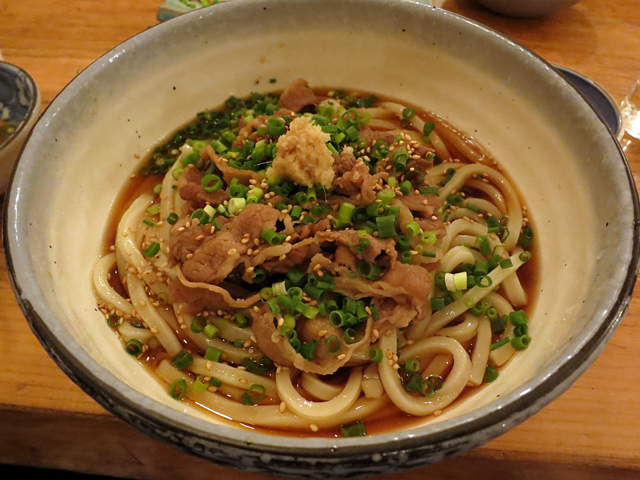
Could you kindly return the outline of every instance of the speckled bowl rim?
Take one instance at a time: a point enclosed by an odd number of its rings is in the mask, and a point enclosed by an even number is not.
[[[37,107],[38,88],[37,84],[31,75],[27,71],[20,67],[0,59],[0,70],[7,66],[20,72],[27,78],[33,91],[34,95],[29,103],[29,107],[26,116],[20,123],[15,132],[8,137],[5,141],[0,143],[0,154],[2,154],[3,150],[9,146],[13,141],[17,139],[21,132],[26,128],[29,121],[33,116]]]
[[[22,283],[38,285],[32,273],[18,273],[15,264],[26,260],[27,240],[19,235],[15,199],[22,187],[16,172],[21,159],[16,163],[5,204],[3,240],[9,277],[20,306],[33,332],[56,363],[69,377],[106,409],[151,436],[186,452],[215,461],[224,466],[252,471],[262,471],[254,464],[241,464],[233,454],[252,457],[255,462],[272,463],[263,473],[302,474],[292,463],[301,460],[316,471],[304,476],[326,476],[323,465],[330,469],[338,463],[341,469],[334,472],[337,476],[359,476],[360,468],[348,467],[361,461],[389,463],[394,471],[415,467],[468,450],[487,442],[535,413],[565,391],[592,363],[614,333],[629,305],[638,272],[640,253],[640,205],[631,170],[616,139],[607,129],[618,152],[626,173],[633,205],[633,242],[631,260],[618,296],[610,312],[596,330],[583,330],[562,349],[556,362],[546,366],[543,371],[521,386],[486,405],[460,416],[438,423],[414,429],[352,439],[310,438],[301,443],[300,438],[269,435],[222,426],[215,426],[157,402],[128,386],[92,358],[71,336],[43,300],[43,296],[28,298],[24,296]],[[457,22],[461,28],[481,30],[483,34],[508,42],[525,55],[537,61],[554,73],[553,66],[525,47],[483,25],[459,15],[437,8],[411,2],[398,2],[406,8],[430,8],[434,17],[442,21]],[[155,26],[138,34],[101,56],[94,64],[134,45],[168,25],[175,26],[176,22],[189,22],[204,12],[200,9]],[[246,0],[217,5],[215,11],[259,3],[259,0]],[[54,99],[38,121],[46,121]],[[373,470],[365,474],[386,473],[382,470]],[[570,89],[574,88],[559,75],[555,73]],[[424,459],[425,454],[432,455],[431,459]],[[371,4],[387,2],[372,0]]]

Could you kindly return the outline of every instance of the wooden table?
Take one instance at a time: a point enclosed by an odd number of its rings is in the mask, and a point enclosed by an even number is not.
[[[0,260],[0,439],[0,463],[50,467],[133,478],[211,479],[224,480],[238,477],[238,473],[186,455],[149,438],[106,412],[63,374],[45,352],[27,326],[12,293],[4,261]],[[504,478],[532,479],[541,477],[569,479],[640,478],[640,314],[640,293],[635,294],[626,317],[601,356],[570,390],[532,418],[492,442],[460,457],[402,475],[407,480],[429,478],[463,479],[472,473],[475,479]],[[157,22],[154,15],[161,0],[75,0],[50,0],[38,2],[14,0],[0,0],[0,47],[6,60],[29,70],[41,88],[44,106],[83,68],[112,47]],[[476,5],[472,0],[437,0],[446,9],[461,13],[519,41],[550,61],[578,71],[597,81],[619,103],[640,76],[640,10],[634,0],[585,0],[569,9],[541,19],[518,20],[499,17]],[[626,136],[621,142],[635,175],[640,174],[640,142]],[[261,475],[243,474],[246,480],[268,478]]]

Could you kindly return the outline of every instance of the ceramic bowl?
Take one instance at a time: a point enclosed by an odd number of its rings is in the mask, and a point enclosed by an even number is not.
[[[475,0],[480,4],[496,13],[512,17],[537,17],[551,14],[571,6],[579,2],[581,0]]]
[[[427,464],[481,445],[532,415],[569,387],[604,347],[626,310],[638,270],[639,244],[635,229],[639,216],[635,186],[621,150],[611,133],[578,92],[550,65],[518,44],[466,18],[414,2],[378,0],[302,0],[274,1],[248,0],[226,3],[188,13],[143,32],[113,49],[80,73],[51,104],[33,130],[15,170],[6,206],[4,238],[8,267],[19,303],[36,335],[61,368],[105,408],[155,438],[225,466],[269,474],[323,478],[353,477],[387,473]],[[427,417],[411,428],[358,438],[294,438],[284,435],[274,436],[231,426],[183,402],[175,402],[145,368],[129,357],[97,309],[91,282],[93,265],[100,256],[109,213],[122,186],[156,144],[202,110],[218,107],[231,94],[241,97],[256,91],[276,90],[301,76],[313,86],[343,87],[389,95],[436,112],[482,141],[502,164],[524,197],[537,232],[539,282],[531,312],[531,346],[506,364],[499,379],[435,417]],[[239,35],[250,19],[251,35]]]
[[[4,141],[0,141],[0,194],[6,190],[10,175],[21,148],[28,134],[38,118],[41,100],[39,90],[34,80],[25,70],[4,61],[0,61],[0,118],[14,126],[16,130]]]

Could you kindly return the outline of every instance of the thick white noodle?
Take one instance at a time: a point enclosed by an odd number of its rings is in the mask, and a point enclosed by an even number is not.
[[[499,219],[503,216],[503,212],[495,206],[495,204],[486,200],[474,197],[469,197],[464,200],[463,205],[472,204],[476,205],[480,209],[485,211],[498,218]],[[482,183],[486,186],[487,184]]]
[[[437,155],[444,160],[449,160],[451,157],[449,152],[444,143],[436,131],[435,129],[429,136],[428,138]],[[406,106],[404,105],[393,102],[382,102],[379,106],[391,112],[395,113],[398,119],[402,118],[402,112]],[[425,121],[420,118],[416,115],[411,119],[410,124],[419,132],[419,136],[422,137],[421,133],[423,132]]]
[[[171,355],[176,355],[182,348],[180,342],[171,328],[164,319],[152,305],[153,300],[146,293],[142,281],[137,278],[134,274],[128,273],[126,278],[127,282],[127,289],[131,298],[132,304],[138,313],[140,317],[151,330],[157,330],[154,334],[165,350]]]
[[[132,310],[130,302],[123,297],[111,287],[108,278],[109,273],[117,261],[115,253],[109,253],[100,259],[94,267],[93,278],[94,287],[97,295],[101,299],[107,304],[126,314],[130,315]]]
[[[147,344],[155,337],[148,329],[144,328],[139,328],[135,327],[129,322],[125,321],[118,326],[117,329],[122,338],[124,342],[128,342],[133,339],[137,339],[139,341],[143,344]]]
[[[361,390],[362,372],[362,367],[351,368],[349,379],[341,393],[333,399],[323,402],[316,402],[310,401],[301,396],[292,384],[291,376],[295,371],[291,369],[288,371],[283,370],[276,374],[276,381],[279,395],[286,404],[288,408],[300,416],[313,421],[326,418],[330,418],[344,413],[350,409],[359,398]]]
[[[265,388],[265,394],[270,397],[275,398],[279,398],[275,381],[263,376],[258,375],[221,363],[211,361],[201,358],[195,358],[191,365],[189,366],[189,370],[195,374],[207,377],[215,377],[223,383],[243,390],[248,390],[252,384],[261,385]]]
[[[475,264],[476,258],[470,249],[462,246],[456,246],[447,251],[441,259],[441,270],[447,273],[451,272],[458,266],[466,263]]]
[[[478,318],[467,312],[464,316],[463,320],[460,324],[450,327],[441,328],[435,335],[451,337],[460,342],[465,342],[471,340],[477,335],[478,329]]]
[[[499,186],[506,200],[508,211],[508,219],[507,224],[510,234],[504,243],[507,249],[511,250],[516,245],[522,224],[523,216],[520,202],[514,188],[504,176],[492,168],[479,164],[471,164],[458,169],[447,184],[440,191],[440,199],[444,201],[453,191],[458,191],[474,174],[481,174]]]
[[[303,389],[320,400],[327,401],[332,399],[340,394],[345,386],[340,387],[336,385],[325,382],[319,379],[317,375],[312,373],[301,372],[301,378],[300,382]]]
[[[477,335],[472,356],[472,367],[469,379],[469,383],[474,386],[480,385],[483,381],[488,359],[489,357],[492,333],[490,321],[484,314],[478,318],[478,326]]]
[[[238,340],[242,341],[244,343],[251,340],[253,332],[251,327],[241,328],[233,322],[221,317],[209,317],[208,321],[219,329],[218,336],[231,342]]]
[[[446,234],[441,243],[441,247],[443,251],[448,251],[455,237],[463,233],[474,236],[487,235],[487,226],[464,219],[458,219],[446,226]]]
[[[453,363],[453,355],[449,353],[441,353],[437,354],[422,373],[423,379],[427,379],[432,376],[444,378],[446,374],[450,369]]]
[[[373,130],[379,130],[392,131],[397,129],[397,125],[393,122],[386,120],[378,118],[372,118],[368,124],[369,127]]]
[[[491,200],[491,201],[500,212],[502,214],[497,216],[499,218],[508,214],[508,209],[505,198],[499,189],[490,184],[490,183],[475,179],[468,179],[465,184],[467,186],[484,192]]]
[[[516,351],[510,342],[490,352],[489,358],[496,366],[500,366],[507,362]],[[486,298],[491,301],[492,305],[497,311],[500,318],[505,315],[509,315],[514,310],[509,302],[502,296],[494,292],[490,293]],[[502,334],[501,338],[509,337],[511,339],[515,338],[513,332],[515,327],[509,321],[507,324],[506,331]]]
[[[421,358],[440,353],[451,353],[454,359],[453,368],[444,382],[443,387],[432,396],[424,397],[419,394],[415,397],[404,390],[397,372],[385,359],[379,365],[379,373],[386,392],[393,403],[400,409],[409,414],[419,416],[426,416],[444,408],[454,401],[466,386],[471,368],[471,362],[467,353],[460,343],[451,338],[434,336],[419,341],[402,349],[402,359]],[[396,337],[395,332],[389,335],[385,335],[381,340],[381,347],[384,352],[390,351],[395,353],[396,345]]]
[[[375,398],[380,398],[384,393],[384,387],[379,377],[378,366],[375,362],[370,362],[365,368],[362,381],[362,390],[366,398],[374,399]]]

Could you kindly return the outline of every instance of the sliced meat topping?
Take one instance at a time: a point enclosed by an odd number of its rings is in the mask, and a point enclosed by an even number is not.
[[[200,239],[201,245],[192,252],[186,247],[181,235],[172,235],[170,247],[173,256],[176,260],[184,262],[182,268],[185,278],[193,282],[217,284],[227,277],[235,267],[243,261],[243,257],[251,246],[254,239],[259,238],[265,229],[275,229],[276,221],[281,218],[282,214],[272,207],[260,204],[250,204],[218,232]],[[194,241],[199,237],[191,234],[187,238]],[[173,230],[179,230],[178,223]],[[192,256],[183,254],[188,251]],[[251,241],[243,241],[246,237]],[[190,231],[193,227],[184,231]]]
[[[213,205],[219,205],[230,198],[226,190],[221,188],[215,192],[206,192],[201,182],[204,174],[193,165],[188,165],[184,170],[184,174],[179,179],[177,183],[178,191],[181,198],[188,202],[191,206],[193,210],[202,208],[208,204]]]
[[[305,106],[312,105],[317,105],[319,101],[314,92],[309,87],[305,79],[299,78],[289,83],[285,88],[279,100],[279,106],[290,110],[294,112],[300,112]]]

